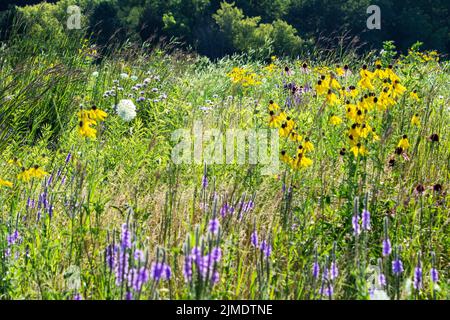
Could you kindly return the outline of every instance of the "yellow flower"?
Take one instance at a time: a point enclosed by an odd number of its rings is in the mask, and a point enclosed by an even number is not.
[[[0,180],[0,186],[2,186],[10,188],[13,186],[12,182],[5,180],[4,181],[1,177]]]
[[[91,123],[87,121],[80,121],[78,125],[78,132],[79,132],[81,136],[86,137],[93,139],[95,139],[96,138],[97,130],[93,128],[90,127]]]
[[[21,160],[19,160],[16,158],[8,160],[8,164],[17,165],[15,166],[22,167],[22,165],[20,161]]]
[[[417,90],[415,90],[411,92],[410,95],[411,98],[417,101],[420,101],[419,96],[418,98]]]
[[[276,111],[280,109],[279,105],[275,102],[272,100],[270,100],[269,103],[269,111]]]
[[[107,113],[104,111],[99,109],[94,105],[89,112],[92,120],[104,121],[107,116]]]
[[[374,74],[374,76],[380,79],[383,79],[387,77],[386,73],[382,70],[382,66],[380,61],[377,61],[375,64],[375,70],[373,74]]]
[[[356,157],[360,156],[358,155],[364,156],[368,154],[368,152],[366,148],[360,143],[355,144],[350,150],[354,155]]]
[[[332,115],[330,119],[331,120],[329,120],[332,125],[340,125],[342,123],[342,119],[338,116],[334,115]]]
[[[292,160],[292,158],[288,155],[287,154],[285,150],[282,150],[281,153],[281,161],[285,163],[290,164]]]
[[[304,153],[299,152],[296,157],[293,158],[291,162],[291,165],[293,169],[306,168],[312,165],[313,164],[313,160],[305,156]]]
[[[281,125],[281,127],[279,129],[279,133],[281,137],[288,137],[292,129],[290,128],[289,127],[287,122],[283,122]]]
[[[22,168],[22,172],[18,174],[17,178],[22,181],[26,182],[32,179],[33,178],[37,178],[39,179],[45,176],[46,175],[48,175],[48,173],[46,172],[41,168],[37,165],[35,165],[35,166],[28,169]]]
[[[304,150],[309,152],[314,150],[314,145],[310,142],[309,138],[305,138],[305,141],[303,145]]]
[[[344,69],[340,67],[337,67],[336,70],[336,74],[339,76],[343,76],[345,73]]]
[[[271,64],[265,67],[264,70],[265,70],[269,73],[273,73],[276,70],[277,66],[275,64],[271,63]]]
[[[315,89],[318,95],[323,95],[328,92],[329,88],[327,81],[323,81],[325,80],[324,75],[321,80],[318,81],[316,86]]]
[[[397,96],[401,96],[406,90],[406,88],[402,85],[400,84],[399,80],[397,80],[393,83],[392,87],[393,91],[392,91],[394,100]]]
[[[330,90],[328,90],[328,94],[327,95],[326,100],[329,105],[338,105],[340,101],[336,95]]]
[[[416,112],[415,116],[414,114],[411,120],[411,124],[416,126],[419,127],[420,127],[420,119],[418,114]]]
[[[289,136],[289,139],[294,142],[299,142],[303,139],[301,135],[300,135],[294,130],[292,130]]]
[[[408,140],[407,135],[403,135],[398,144],[397,147],[401,147],[404,150],[408,149],[410,146],[410,144]]]

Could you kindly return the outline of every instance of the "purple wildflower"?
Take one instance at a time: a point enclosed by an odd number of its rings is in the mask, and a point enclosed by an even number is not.
[[[71,153],[72,152],[69,152],[66,157],[65,162],[66,164],[70,161],[72,156]]]
[[[220,261],[222,256],[222,252],[220,248],[221,247],[216,247],[212,249],[211,255],[214,262],[218,262]]]
[[[414,276],[414,284],[413,282],[414,287],[416,290],[420,290],[422,287],[422,269],[420,263],[421,262],[419,262],[415,269]]]
[[[207,188],[208,184],[208,180],[206,175],[203,175],[202,182],[202,188],[205,189]]]
[[[80,293],[76,293],[73,298],[73,300],[75,300],[79,301],[83,300],[81,294]]]
[[[318,262],[316,260],[313,264],[312,268],[312,272],[313,278],[318,279],[320,271],[320,266]]]
[[[430,276],[431,280],[433,283],[437,283],[439,280],[439,276],[438,272],[436,268],[431,268],[430,272]]]
[[[131,292],[129,290],[126,294],[125,299],[128,300],[132,300],[133,298],[133,296]]]
[[[400,275],[404,270],[402,262],[400,259],[401,258],[397,258],[393,261],[392,262],[392,272],[396,275]]]
[[[220,226],[219,221],[217,218],[213,218],[215,219],[210,220],[208,227],[209,232],[215,235],[218,233],[219,229]]]
[[[211,280],[212,284],[215,284],[219,282],[220,278],[219,272],[218,271],[214,271],[211,277]]]
[[[336,279],[338,276],[338,268],[336,262],[333,261],[331,264],[330,269],[330,280]]]
[[[225,217],[228,213],[228,204],[225,202],[222,206],[220,210],[220,213],[222,217]]]
[[[359,223],[359,219],[358,215],[354,215],[352,218],[352,224],[355,237],[356,236],[358,236],[361,232]]]
[[[370,212],[368,210],[364,209],[362,213],[362,228],[365,230],[369,230],[371,229]]]
[[[382,253],[384,257],[389,256],[392,250],[390,240],[389,238],[385,238],[383,241],[382,246]]]
[[[158,281],[161,279],[165,280],[169,280],[171,276],[171,271],[170,266],[164,263],[160,262],[153,262],[151,266],[150,273],[151,277],[154,281]]]
[[[270,244],[265,240],[263,240],[260,245],[260,249],[264,254],[266,257],[267,259],[271,254],[272,248]]]
[[[386,286],[386,278],[384,274],[382,273],[380,273],[378,277],[378,279],[379,285],[383,287]]]
[[[186,256],[184,261],[183,270],[183,275],[186,281],[188,282],[192,280],[192,259],[190,256]]]
[[[259,242],[258,237],[258,235],[256,229],[252,232],[251,237],[251,242],[252,246],[257,247],[258,247]]]
[[[125,222],[122,226],[122,232],[121,239],[122,249],[124,249],[131,248],[131,236],[130,232],[126,223]]]

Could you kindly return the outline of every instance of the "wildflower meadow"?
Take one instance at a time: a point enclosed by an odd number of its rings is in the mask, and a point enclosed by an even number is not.
[[[420,42],[405,52],[397,52],[392,42],[386,42],[384,49],[360,53],[350,47],[343,50],[313,50],[309,54],[252,56],[248,53],[238,53],[214,60],[180,48],[173,42],[155,44],[127,41],[118,46],[100,47],[80,30],[65,30],[57,42],[49,32],[43,37],[24,36],[16,31],[0,47],[0,299],[87,300],[176,300],[180,299],[335,300],[345,299],[380,300],[448,300],[449,294],[450,65],[446,56],[437,51],[421,49]]]

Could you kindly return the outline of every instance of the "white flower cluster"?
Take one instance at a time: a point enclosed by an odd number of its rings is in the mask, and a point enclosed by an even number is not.
[[[123,99],[121,100],[120,100],[116,107],[116,111],[119,117],[123,120],[127,122],[132,121],[136,116],[136,107],[133,102],[132,100],[127,99]]]

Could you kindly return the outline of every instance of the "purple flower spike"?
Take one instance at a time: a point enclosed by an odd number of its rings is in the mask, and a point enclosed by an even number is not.
[[[220,225],[219,220],[217,218],[213,218],[215,219],[210,220],[208,227],[208,231],[213,234],[216,235],[218,233]]]
[[[130,232],[126,223],[125,222],[122,226],[122,233],[121,237],[122,241],[122,249],[131,248],[131,236]]]
[[[396,275],[400,275],[404,270],[402,262],[399,258],[398,258],[393,261],[392,262],[392,272]]]
[[[370,212],[368,210],[364,209],[362,213],[362,228],[367,231],[371,229]]]
[[[355,237],[356,236],[358,236],[361,232],[359,223],[359,219],[358,215],[354,215],[352,218],[352,224]]]
[[[257,247],[258,247],[259,242],[258,235],[256,230],[255,229],[251,235],[251,242],[252,246]]]
[[[439,280],[439,276],[438,272],[436,268],[431,268],[430,272],[430,276],[431,280],[433,283],[437,283]]]
[[[316,260],[313,264],[312,271],[313,278],[318,279],[320,271],[320,267],[318,262]]]
[[[385,238],[383,241],[382,248],[382,253],[384,257],[390,255],[392,250],[390,240],[389,238]]]
[[[422,269],[419,262],[415,269],[414,276],[414,288],[417,290],[421,290],[422,288]]]

